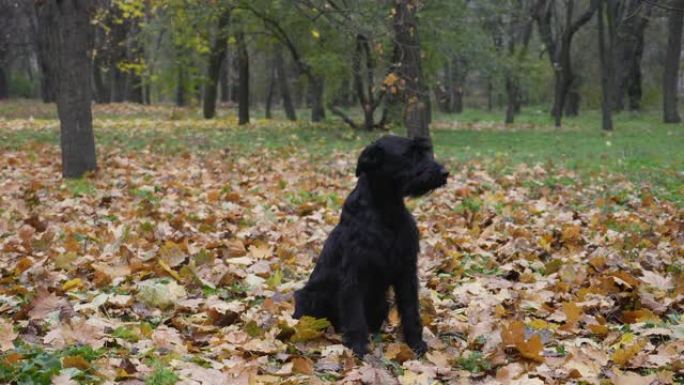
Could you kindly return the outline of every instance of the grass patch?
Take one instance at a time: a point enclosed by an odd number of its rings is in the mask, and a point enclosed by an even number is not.
[[[52,377],[64,372],[80,384],[99,384],[103,380],[97,375],[97,371],[91,364],[105,353],[100,350],[94,350],[89,346],[76,346],[54,351],[48,351],[36,346],[22,345],[15,350],[0,356],[0,383],[7,384],[19,384],[48,385],[52,384]]]
[[[684,126],[663,124],[658,112],[622,113],[615,116],[615,131],[611,133],[600,131],[600,111],[585,111],[578,117],[565,119],[563,128],[555,129],[550,116],[540,108],[527,108],[516,118],[516,125],[504,126],[502,111],[467,110],[459,115],[436,115],[433,124],[433,139],[437,156],[461,162],[476,160],[487,162],[495,175],[508,173],[520,164],[542,164],[550,168],[561,167],[576,170],[584,179],[600,173],[622,174],[638,184],[652,186],[659,197],[682,203],[684,199]],[[201,119],[197,110],[186,109],[179,120],[172,120],[175,109],[169,106],[129,107],[96,106],[95,133],[99,148],[120,148],[130,152],[147,150],[173,155],[191,152],[219,150],[248,155],[258,149],[269,149],[300,154],[299,149],[305,148],[311,156],[327,156],[336,151],[359,151],[364,145],[383,134],[353,131],[335,119],[321,124],[256,119],[249,126],[237,127],[232,110],[223,110],[221,118],[209,121]],[[59,143],[57,120],[27,121],[30,101],[0,103],[0,113],[20,120],[0,121],[0,151],[24,148],[32,143]],[[553,177],[540,183],[546,185],[571,184],[575,181]],[[87,194],[92,191],[87,185],[78,185],[73,188],[75,194]],[[41,116],[50,117],[50,107],[41,105]]]
[[[174,372],[167,368],[157,365],[152,373],[145,380],[145,385],[173,385],[177,383],[180,379]]]

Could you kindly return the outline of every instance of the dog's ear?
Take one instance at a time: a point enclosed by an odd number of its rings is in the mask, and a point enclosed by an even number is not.
[[[359,177],[362,173],[372,171],[378,167],[382,159],[384,153],[381,147],[376,144],[371,144],[364,149],[361,154],[358,160],[356,170],[356,176]]]

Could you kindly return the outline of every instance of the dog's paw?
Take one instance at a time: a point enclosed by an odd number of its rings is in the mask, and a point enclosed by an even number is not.
[[[421,357],[427,352],[428,348],[427,344],[422,340],[418,340],[410,344],[409,345],[417,357]]]
[[[367,345],[357,345],[359,346],[354,346],[351,348],[354,353],[354,355],[360,358],[364,358],[362,357],[368,354],[368,348],[365,346]]]
[[[362,341],[350,341],[344,344],[351,349],[354,354],[358,357],[362,359],[369,351],[367,347],[367,343]]]

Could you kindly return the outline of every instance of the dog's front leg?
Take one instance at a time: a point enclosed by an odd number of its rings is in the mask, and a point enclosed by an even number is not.
[[[415,268],[408,268],[398,276],[397,280],[394,284],[397,304],[401,319],[404,337],[406,342],[418,356],[422,356],[427,350],[427,346],[422,337],[422,327],[419,310],[418,287],[417,274]]]
[[[368,351],[367,347],[368,339],[368,330],[364,310],[362,292],[355,279],[349,279],[343,282],[339,295],[339,315],[341,323],[344,344],[350,348],[359,357],[363,357]]]

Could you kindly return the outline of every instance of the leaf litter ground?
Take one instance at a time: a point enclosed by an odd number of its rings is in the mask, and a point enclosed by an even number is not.
[[[0,382],[31,384],[311,384],[332,382],[378,384],[480,383],[485,384],[675,384],[684,382],[684,210],[619,175],[600,174],[588,179],[560,167],[520,164],[499,173],[483,160],[446,160],[453,176],[444,189],[408,203],[418,221],[422,236],[419,262],[424,333],[430,349],[426,356],[417,360],[398,336],[398,316],[393,310],[383,332],[371,340],[372,355],[363,361],[354,358],[324,320],[292,319],[292,291],[303,284],[326,237],[337,221],[341,203],[355,182],[352,171],[362,140],[351,143],[352,151],[310,152],[300,146],[254,146],[248,151],[229,148],[171,154],[143,148],[134,151],[106,144],[99,147],[100,172],[82,180],[64,182],[59,178],[58,147],[33,141],[3,152],[0,162],[0,270]]]

